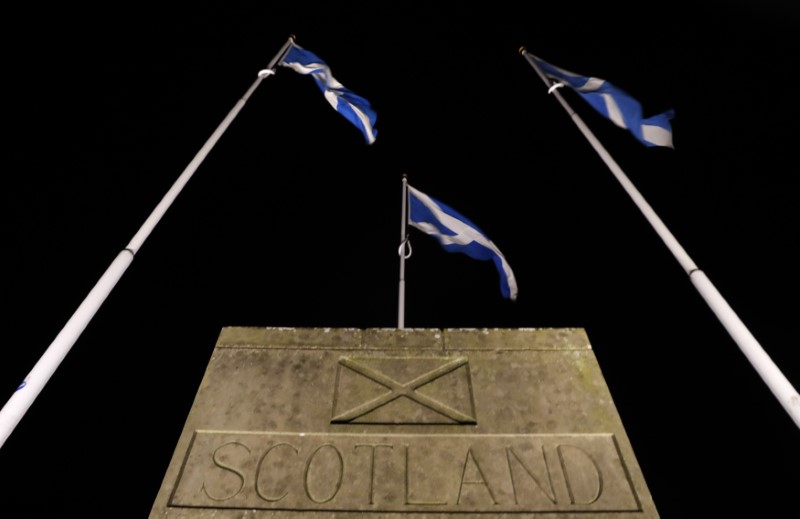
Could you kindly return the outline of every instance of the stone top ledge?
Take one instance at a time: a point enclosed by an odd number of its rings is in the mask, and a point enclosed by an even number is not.
[[[460,351],[479,350],[590,350],[591,346],[584,328],[404,328],[373,328],[281,327],[242,327],[230,326],[222,329],[216,344],[217,348],[232,349],[305,349],[382,350]]]

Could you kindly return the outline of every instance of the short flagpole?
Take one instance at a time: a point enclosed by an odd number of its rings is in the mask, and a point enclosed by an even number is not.
[[[194,173],[264,78],[275,73],[274,69],[293,43],[293,37],[290,37],[273,58],[266,69],[259,71],[257,78],[217,128],[174,183],[128,244],[117,256],[36,364],[0,411],[0,448],[3,445],[65,357],[97,311],[126,270],[141,246]]]
[[[405,261],[410,255],[410,246],[408,241],[407,228],[408,199],[407,176],[405,173],[402,178],[401,231],[401,243],[398,250],[400,258],[399,290],[398,311],[398,329],[404,329],[405,286]]]
[[[569,115],[659,235],[688,275],[693,284],[753,366],[794,421],[800,428],[800,397],[794,388],[707,277],[697,266],[614,160],[581,119],[571,108],[558,91],[558,83],[553,84],[541,70],[523,46],[519,51],[526,59]]]

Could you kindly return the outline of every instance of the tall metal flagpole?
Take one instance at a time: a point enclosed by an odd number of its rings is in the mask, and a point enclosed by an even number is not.
[[[402,198],[401,211],[402,215],[401,222],[401,243],[398,249],[398,253],[400,257],[399,293],[398,308],[398,329],[404,329],[405,284],[405,260],[411,256],[411,249],[407,233],[408,192],[407,175],[404,174],[402,180]]]
[[[519,51],[526,59],[569,115],[633,200],[689,276],[693,284],[753,366],[794,421],[800,428],[800,397],[795,389],[775,364],[701,269],[696,265],[613,159],[576,113],[571,108],[556,89],[557,84],[551,83],[523,46]]]
[[[242,108],[263,79],[275,73],[275,67],[287,52],[293,41],[291,36],[273,58],[266,69],[259,71],[257,78],[221,123],[177,179],[125,248],[119,253],[75,312],[0,412],[0,448],[3,445],[69,351],[133,260],[140,247],[202,162]]]

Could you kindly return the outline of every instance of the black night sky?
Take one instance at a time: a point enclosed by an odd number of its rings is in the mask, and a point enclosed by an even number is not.
[[[661,239],[517,49],[521,47],[567,70],[605,79],[639,99],[647,116],[673,108],[674,149],[645,147],[565,88],[561,92],[795,387],[800,387],[800,344],[797,336],[800,251],[800,180],[795,151],[800,130],[796,88],[798,9],[783,2],[711,2],[679,8],[658,4],[632,12],[607,5],[432,5],[422,8],[402,2],[322,7],[306,3],[191,8],[8,8],[2,39],[4,106],[1,286],[3,335],[0,380],[3,404],[20,384],[97,281],[289,36],[326,61],[338,81],[371,102],[378,115],[374,145],[329,106],[312,80],[283,67],[264,80],[137,253],[133,262],[0,451],[3,517],[148,516],[220,330],[224,326],[396,328],[402,174],[416,188],[450,205],[481,227],[505,255],[519,282],[518,301],[503,300],[493,265],[443,251],[436,241],[412,228],[413,255],[406,264],[406,328],[585,328],[661,517],[784,517],[797,506],[800,431],[710,309]]]

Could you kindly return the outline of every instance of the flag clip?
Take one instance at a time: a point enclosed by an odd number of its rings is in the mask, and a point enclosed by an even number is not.
[[[272,69],[267,68],[262,70],[258,72],[258,77],[264,77],[268,76],[276,74],[274,73],[276,72]]]
[[[407,235],[401,243],[398,249],[398,255],[406,259],[410,258],[412,254],[412,249],[409,238]]]
[[[566,85],[562,82],[557,82],[559,83],[554,83],[548,90],[548,94],[550,94],[555,90],[564,86]]]

